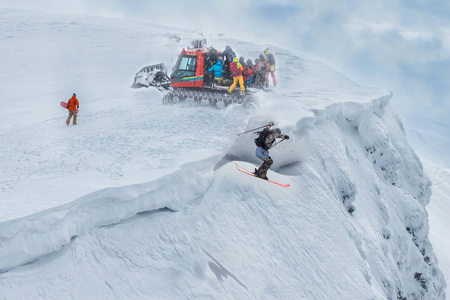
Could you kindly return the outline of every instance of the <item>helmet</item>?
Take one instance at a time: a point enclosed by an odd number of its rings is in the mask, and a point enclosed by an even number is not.
[[[253,60],[249,59],[248,58],[247,63],[250,67],[252,65],[252,61]]]
[[[235,63],[239,62],[238,58],[236,57],[235,57],[233,58],[233,62],[237,62]]]
[[[242,55],[239,59],[239,61],[243,66],[245,64],[245,60],[243,56]]]
[[[278,128],[273,129],[279,134],[281,134],[281,130]]]
[[[269,52],[270,52],[269,48],[266,48],[264,51],[264,53]]]
[[[73,92],[73,96],[76,96],[75,92],[74,94]]]
[[[231,51],[232,50],[230,46],[228,45],[226,45],[225,49],[229,51]]]
[[[265,61],[265,58],[263,54],[261,54],[259,55],[260,61]]]
[[[256,59],[255,60],[255,64],[258,64],[260,61],[260,59],[258,58]]]

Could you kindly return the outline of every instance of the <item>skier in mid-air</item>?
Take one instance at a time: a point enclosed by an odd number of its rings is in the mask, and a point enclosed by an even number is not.
[[[257,147],[255,153],[257,157],[263,161],[263,162],[259,168],[254,170],[256,171],[253,174],[257,177],[268,180],[267,172],[273,163],[272,159],[269,155],[269,149],[274,146],[274,143],[277,138],[281,138],[283,140],[288,140],[290,136],[281,134],[281,130],[279,128],[269,129],[275,124],[271,121],[263,131],[259,132],[259,136],[255,139],[255,143]]]

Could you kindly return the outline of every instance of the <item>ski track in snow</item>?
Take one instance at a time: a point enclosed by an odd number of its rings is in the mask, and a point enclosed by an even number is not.
[[[234,105],[221,110],[208,106],[183,105],[163,106],[160,92],[149,89],[131,90],[133,74],[146,64],[164,62],[169,65],[179,50],[197,36],[197,32],[140,23],[82,17],[75,19],[0,9],[5,18],[0,53],[13,53],[0,78],[5,85],[0,101],[5,109],[0,112],[0,158],[2,172],[0,176],[0,297],[44,299],[130,299],[154,298],[162,299],[380,299],[401,297],[445,299],[445,284],[428,237],[428,220],[425,208],[430,198],[430,185],[419,160],[405,139],[403,125],[388,104],[393,94],[357,85],[328,66],[293,54],[287,50],[271,46],[277,60],[279,86],[270,93],[259,93],[257,103],[250,108]],[[273,122],[292,138],[270,151],[275,162],[268,175],[290,184],[290,188],[281,188],[239,173],[235,170],[232,159],[247,167],[261,163],[254,156],[253,133],[239,137],[235,134],[269,123]],[[209,43],[220,49],[229,43],[239,55],[255,57],[268,45],[240,41],[214,34],[206,34]],[[80,99],[79,125],[66,127],[64,123],[68,113],[58,105],[75,91]],[[438,177],[437,193],[446,194],[448,173],[429,167],[433,178]],[[181,37],[180,44],[173,38],[174,34]],[[18,81],[20,75],[31,80]],[[26,47],[32,42],[33,52]]]

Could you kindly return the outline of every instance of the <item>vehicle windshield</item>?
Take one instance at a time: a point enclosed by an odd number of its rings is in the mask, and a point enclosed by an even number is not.
[[[197,57],[195,56],[183,56],[185,57],[180,57],[177,63],[178,67],[175,71],[174,69],[173,77],[182,78],[182,77],[186,77],[195,76],[196,65]]]

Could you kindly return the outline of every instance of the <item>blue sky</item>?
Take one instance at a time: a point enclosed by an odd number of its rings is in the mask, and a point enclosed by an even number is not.
[[[263,0],[258,1],[248,0],[211,1],[205,0],[179,1],[128,0],[99,0],[95,1],[79,0],[15,0],[13,4],[8,0],[0,0],[0,7],[18,8],[32,10],[43,9],[47,11],[88,14],[111,17],[144,20],[156,23],[181,27],[206,28],[242,38],[247,34],[261,38],[261,43],[276,44],[292,49],[297,49],[312,58],[320,60],[334,67],[360,84],[378,87],[393,91],[394,97],[391,103],[401,115],[419,114],[431,119],[449,123],[450,101],[450,2],[439,0],[385,0],[375,1],[361,0],[331,1],[323,0],[307,1]]]

